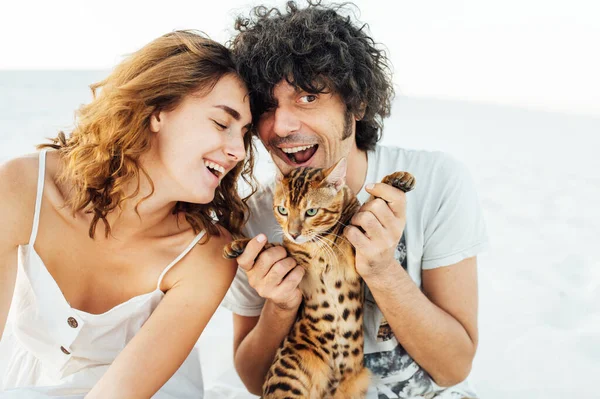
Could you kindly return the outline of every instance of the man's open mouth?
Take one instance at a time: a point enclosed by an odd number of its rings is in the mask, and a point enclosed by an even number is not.
[[[290,161],[290,162],[298,165],[303,164],[310,160],[316,152],[318,148],[318,144],[307,145],[294,147],[284,148],[280,148],[281,150]]]

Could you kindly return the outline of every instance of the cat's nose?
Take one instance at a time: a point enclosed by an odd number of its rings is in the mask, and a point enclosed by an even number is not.
[[[290,236],[294,239],[296,239],[300,234],[300,232],[290,232]]]

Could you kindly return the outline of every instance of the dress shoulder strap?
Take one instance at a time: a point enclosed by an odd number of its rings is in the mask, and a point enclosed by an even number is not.
[[[31,234],[29,241],[29,245],[33,246],[35,242],[37,235],[39,223],[41,206],[43,194],[44,185],[45,177],[45,167],[46,155],[47,149],[42,149],[39,154],[39,168],[38,175],[37,190],[33,223]]]
[[[163,279],[167,272],[174,266],[185,256],[186,256],[205,234],[205,230],[200,232],[184,250],[184,251],[177,256],[162,272],[158,278],[157,289],[159,289]]]

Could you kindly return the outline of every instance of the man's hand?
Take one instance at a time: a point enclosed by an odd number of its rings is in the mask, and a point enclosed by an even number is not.
[[[246,272],[250,286],[255,289],[260,296],[270,301],[282,310],[297,310],[302,300],[302,294],[298,286],[302,279],[305,272],[303,268],[296,265],[296,261],[292,258],[287,256],[286,250],[280,246],[274,246],[262,251],[267,239],[264,234],[260,234],[249,241],[244,251],[237,259],[239,266]]]
[[[364,279],[368,276],[375,276],[381,273],[385,273],[386,269],[398,263],[395,257],[395,251],[403,233],[406,221],[405,215],[406,199],[404,192],[387,184],[379,183],[366,185],[366,191],[376,198],[364,204],[351,220],[351,224],[345,228],[344,234],[356,250],[356,270]]]

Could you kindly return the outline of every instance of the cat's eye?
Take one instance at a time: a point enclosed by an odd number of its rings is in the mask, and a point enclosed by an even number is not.
[[[282,206],[278,206],[277,208],[278,212],[282,215],[286,215],[288,214],[288,210],[284,207]]]
[[[317,208],[311,208],[306,211],[306,215],[310,217],[316,215],[318,210]]]

